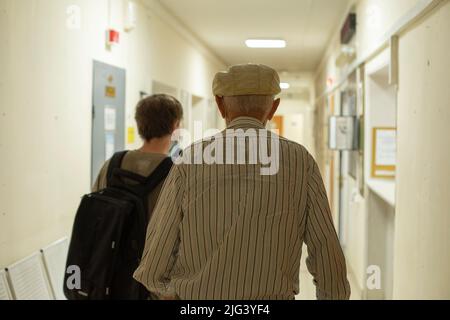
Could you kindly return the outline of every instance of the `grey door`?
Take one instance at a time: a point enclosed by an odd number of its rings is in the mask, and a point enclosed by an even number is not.
[[[91,179],[93,184],[105,161],[109,159],[115,152],[124,150],[125,146],[125,101],[126,71],[122,69],[109,65],[100,62],[94,61],[93,91],[92,136],[92,164]]]

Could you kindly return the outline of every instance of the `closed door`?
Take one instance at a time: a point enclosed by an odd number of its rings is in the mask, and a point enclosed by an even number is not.
[[[273,130],[277,130],[279,135],[280,136],[284,136],[284,117],[282,116],[274,116],[271,121],[270,125],[270,129]]]
[[[92,132],[92,185],[106,160],[110,159],[115,152],[124,150],[125,146],[125,101],[126,71],[122,69],[106,64],[100,62],[94,61],[93,95]]]

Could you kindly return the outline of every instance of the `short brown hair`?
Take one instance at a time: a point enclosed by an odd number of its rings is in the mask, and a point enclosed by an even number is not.
[[[176,122],[181,121],[183,117],[183,111],[181,103],[178,100],[171,96],[163,94],[159,94],[157,95],[153,95],[142,100],[137,104],[135,119],[136,120],[139,133],[142,139],[149,141],[155,138],[160,138],[172,134],[175,126]]]

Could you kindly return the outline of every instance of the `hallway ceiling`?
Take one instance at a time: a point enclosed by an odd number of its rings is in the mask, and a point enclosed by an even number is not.
[[[250,62],[263,63],[272,66],[280,71],[313,71],[318,67],[331,37],[336,30],[340,29],[339,25],[348,7],[349,0],[182,0],[157,0],[162,6],[179,20],[207,46],[228,64],[246,63]],[[245,46],[245,40],[250,38],[281,39],[287,40],[288,48],[280,49],[250,49]]]

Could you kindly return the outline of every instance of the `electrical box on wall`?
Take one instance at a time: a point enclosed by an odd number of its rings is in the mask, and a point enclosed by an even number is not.
[[[356,32],[357,26],[357,17],[355,13],[350,13],[352,14],[349,14],[341,30],[341,44],[349,44],[353,37]]]
[[[331,150],[342,151],[350,151],[358,149],[358,128],[357,121],[356,117],[350,116],[334,116],[330,117],[329,126],[329,147]]]

